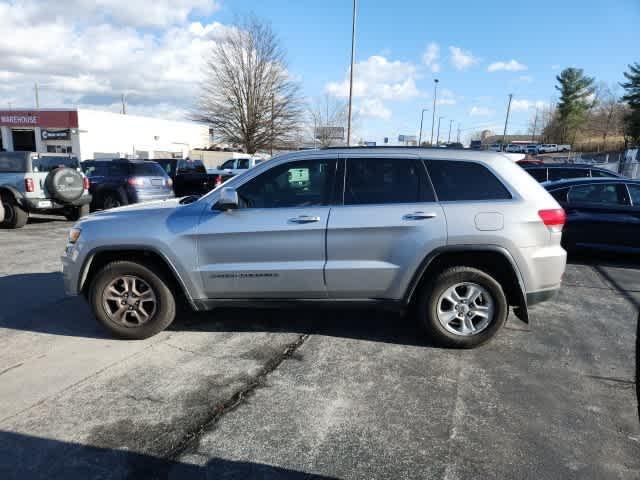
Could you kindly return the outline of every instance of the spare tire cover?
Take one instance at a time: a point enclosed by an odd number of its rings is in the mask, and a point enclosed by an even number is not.
[[[64,168],[58,168],[50,172],[45,181],[45,185],[51,197],[60,202],[65,203],[74,201],[81,197],[84,190],[83,179],[83,175],[79,172],[70,168],[62,167]]]

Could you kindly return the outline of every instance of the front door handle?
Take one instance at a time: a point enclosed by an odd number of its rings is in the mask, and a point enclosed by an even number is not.
[[[289,222],[300,224],[304,224],[317,222],[321,221],[319,216],[312,216],[302,215],[300,216],[289,219]]]
[[[427,212],[417,211],[419,212],[415,212],[407,214],[403,217],[403,219],[408,220],[419,220],[435,218],[437,214],[433,212]]]

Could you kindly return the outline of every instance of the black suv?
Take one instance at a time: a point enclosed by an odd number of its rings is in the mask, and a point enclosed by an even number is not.
[[[165,171],[172,180],[174,193],[178,197],[193,195],[201,196],[221,184],[221,175],[217,174],[208,174],[206,169],[201,160],[183,159],[154,159]]]
[[[172,181],[160,165],[153,161],[139,160],[115,159],[113,160],[90,160],[82,162],[82,168],[90,182],[90,191],[93,196],[92,209],[109,209],[133,203],[167,199],[174,196],[172,189]]]

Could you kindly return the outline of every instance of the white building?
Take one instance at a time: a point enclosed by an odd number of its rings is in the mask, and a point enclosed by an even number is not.
[[[73,153],[81,159],[131,157],[143,158],[186,157],[191,149],[207,147],[210,143],[209,129],[206,125],[185,121],[172,121],[133,115],[126,115],[86,109],[60,110],[38,109],[36,110],[22,110],[0,111],[0,148],[9,151],[20,150],[55,153]]]

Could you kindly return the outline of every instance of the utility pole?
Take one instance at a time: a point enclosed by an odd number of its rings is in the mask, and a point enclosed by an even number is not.
[[[538,114],[538,108],[536,107],[535,115],[534,119],[534,123],[531,140],[533,143],[535,140],[535,136],[537,124]]]
[[[444,116],[440,116],[438,119],[437,133],[436,142],[436,147],[439,143],[439,137],[440,127],[441,119],[445,118]]]
[[[439,81],[436,77],[436,79],[434,79],[434,93],[433,104],[432,117],[432,121],[431,136],[430,141],[431,147],[433,144],[434,125],[435,123],[436,106],[437,92],[437,86]]]
[[[274,96],[272,93],[271,98],[271,122],[270,129],[271,127],[270,142],[270,153],[271,157],[273,157],[273,153],[274,131]]]
[[[126,98],[125,94],[123,94],[121,95],[122,113],[124,115],[126,115]]]
[[[421,139],[422,135],[423,125],[424,112],[429,110],[425,108],[423,108],[421,114],[420,130],[419,134],[418,145],[419,148],[421,145]]]
[[[504,130],[503,135],[503,141],[502,139],[503,148],[505,143],[509,117],[510,113],[510,108],[512,100],[513,94],[509,94],[509,99],[508,106],[506,114]]]
[[[461,131],[460,127],[460,123],[458,123],[457,132],[457,138],[456,142],[459,143],[460,143],[460,131]]]
[[[39,93],[38,86],[37,82],[34,83],[35,101],[36,109],[38,109],[40,108],[39,101]]]
[[[448,137],[447,145],[448,144],[450,144],[451,135],[451,131],[452,127],[453,119],[451,119],[450,122]]]
[[[357,0],[353,0],[352,25],[351,65],[350,70],[349,96],[348,111],[347,141],[347,146],[350,146],[351,127],[352,111],[353,82],[354,68],[355,46],[356,23],[357,5]]]

